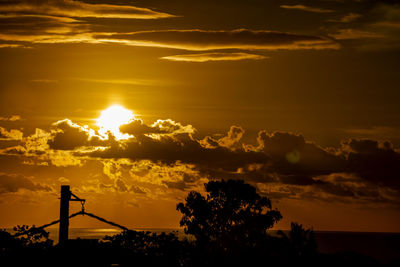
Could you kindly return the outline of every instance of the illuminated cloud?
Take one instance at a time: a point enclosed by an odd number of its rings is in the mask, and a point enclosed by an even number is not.
[[[19,130],[13,129],[8,131],[8,130],[2,127],[0,127],[0,140],[21,140],[23,136],[23,133]]]
[[[19,115],[10,115],[12,116],[3,117],[5,116],[0,116],[0,121],[17,121],[21,120],[21,116]]]
[[[21,44],[12,44],[2,43],[4,44],[0,44],[0,48],[31,48],[29,47],[25,46]]]
[[[299,4],[297,5],[282,5],[279,7],[286,9],[300,10],[309,12],[318,13],[330,13],[334,11],[332,10],[321,8],[315,7],[311,7]]]
[[[147,8],[143,8],[127,5],[99,4],[92,4],[81,1],[63,0],[41,0],[37,1],[7,1],[0,4],[0,12],[6,14],[8,13],[26,15],[43,15],[50,16],[73,17],[71,18],[80,17],[109,18],[138,19],[154,19],[172,17],[172,15],[165,13],[154,11]]]
[[[317,36],[300,35],[282,32],[262,30],[255,30],[241,29],[226,31],[222,30],[218,31],[208,30],[190,29],[192,30],[166,30],[144,31],[128,33],[105,34],[101,35],[94,35],[94,38],[102,42],[112,42],[135,46],[161,47],[197,51],[202,51],[219,49],[270,50],[275,50],[286,49],[290,50],[307,49],[339,49],[338,44],[329,39]]]
[[[209,53],[187,54],[180,55],[166,56],[161,58],[172,61],[193,62],[221,61],[233,61],[250,59],[255,60],[265,59],[267,57],[260,55],[245,53],[224,53],[220,52],[222,53]]]

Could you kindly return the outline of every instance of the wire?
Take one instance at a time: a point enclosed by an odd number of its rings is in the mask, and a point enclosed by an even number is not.
[[[70,219],[78,215],[88,215],[88,216],[96,219],[103,222],[119,228],[123,230],[129,230],[128,228],[113,222],[109,221],[105,219],[90,213],[84,211],[84,207],[82,204],[82,210],[73,214],[72,214],[67,218]],[[56,224],[60,222],[60,220],[56,220],[54,221],[49,223],[41,226],[39,227],[33,227],[23,232],[20,232],[13,235],[15,237],[16,237],[27,234],[32,231],[40,229],[43,229],[52,225]]]

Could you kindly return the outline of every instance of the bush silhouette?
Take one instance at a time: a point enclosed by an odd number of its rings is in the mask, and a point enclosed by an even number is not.
[[[291,222],[291,231],[287,234],[280,230],[278,233],[283,239],[289,248],[288,252],[291,258],[295,259],[301,257],[311,257],[316,255],[317,249],[317,244],[315,238],[313,229],[304,229],[302,225],[294,222]]]

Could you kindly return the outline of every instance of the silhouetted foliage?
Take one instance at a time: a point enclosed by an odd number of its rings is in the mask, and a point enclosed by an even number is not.
[[[271,209],[271,203],[269,199],[265,197],[261,197],[253,186],[246,184],[241,180],[231,180],[223,181],[212,181],[205,184],[207,194],[206,198],[196,191],[191,191],[186,199],[186,203],[178,203],[177,208],[183,215],[180,225],[185,227],[185,233],[194,235],[198,241],[204,242],[228,239],[225,241],[245,242],[261,235],[265,235],[267,229],[271,228],[274,224],[282,218],[280,211]]]
[[[207,253],[209,257],[201,264],[216,264],[222,261],[233,260],[237,262],[238,258],[259,249],[268,237],[266,230],[270,228],[278,221],[282,218],[280,211],[272,209],[271,202],[267,197],[263,197],[258,194],[255,187],[245,183],[241,180],[231,180],[223,181],[211,181],[205,184],[206,196],[194,191],[190,192],[186,199],[186,203],[178,203],[177,208],[183,215],[180,225],[185,227],[185,233],[193,235],[196,240],[198,250],[202,253]],[[205,259],[201,254],[198,258]]]
[[[44,248],[53,246],[53,241],[49,239],[49,232],[48,232],[41,228],[36,228],[34,225],[30,227],[27,225],[18,225],[13,228],[13,230],[19,235],[18,238],[21,241],[22,245],[27,247],[30,246],[40,247]]]
[[[290,233],[286,234],[282,231],[278,231],[278,235],[280,235],[284,240],[288,247],[289,257],[293,260],[298,260],[298,258],[310,258],[316,255],[317,249],[317,244],[315,238],[313,229],[304,229],[302,225],[294,222],[291,223],[291,228]]]
[[[152,265],[164,264],[168,266],[180,266],[181,262],[184,258],[185,242],[178,239],[177,235],[173,233],[168,234],[164,233],[159,234],[148,232],[128,230],[129,231],[124,231],[119,234],[112,236],[106,236],[104,239],[103,245],[115,250],[119,250],[124,261],[131,262],[134,257],[136,262],[141,262]]]

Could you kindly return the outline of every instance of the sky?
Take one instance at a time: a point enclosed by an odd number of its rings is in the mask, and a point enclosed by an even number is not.
[[[87,200],[86,210],[130,228],[178,228],[181,216],[175,207],[193,190],[204,192],[204,182],[217,179],[241,179],[255,186],[260,194],[268,197],[284,217],[274,229],[288,229],[292,220],[317,230],[344,231],[400,232],[400,94],[399,87],[400,61],[400,5],[398,1],[346,0],[260,0],[144,1],[0,0],[0,228],[29,224],[42,225],[59,217],[59,186],[69,184],[73,193]],[[100,223],[84,217],[71,220],[71,227],[107,227]],[[71,203],[71,213],[80,209],[79,203]]]

